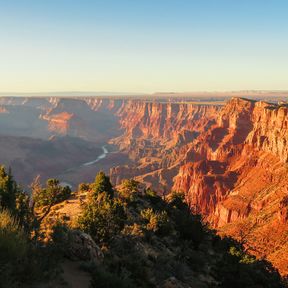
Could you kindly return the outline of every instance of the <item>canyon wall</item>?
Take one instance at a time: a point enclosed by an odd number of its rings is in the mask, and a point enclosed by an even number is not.
[[[222,234],[229,235],[244,243],[251,253],[271,261],[284,275],[288,275],[288,172],[288,108],[286,104],[279,105],[238,98],[233,98],[224,105],[197,103],[177,103],[123,99],[111,99],[91,98],[71,99],[52,97],[54,98],[0,98],[0,131],[2,135],[22,137],[24,135],[43,139],[46,141],[37,143],[37,147],[50,147],[55,147],[54,135],[70,137],[73,145],[65,150],[72,152],[76,164],[82,162],[86,156],[77,158],[77,147],[82,150],[92,146],[91,154],[86,152],[88,158],[102,145],[108,142],[118,148],[101,165],[110,171],[111,181],[118,185],[123,179],[133,177],[164,194],[168,193],[172,190],[183,192],[190,207],[207,221]],[[35,140],[29,151],[26,138],[24,149],[22,144],[17,146],[17,163],[27,163],[21,155],[28,150],[29,159],[44,159],[40,166],[45,165],[47,155],[43,158],[41,153],[35,154]],[[96,166],[76,173],[77,180],[81,181],[80,173],[95,175]],[[62,143],[57,153],[58,161],[61,164]],[[55,166],[42,168],[48,173]],[[71,165],[70,158],[66,154],[65,161]],[[81,138],[84,142],[75,142],[74,138]],[[8,138],[2,139],[7,144]]]
[[[127,103],[117,111],[123,131],[122,135],[111,142],[117,145],[133,159],[133,164],[111,168],[111,175],[113,182],[118,183],[124,178],[134,177],[163,193],[173,190],[185,193],[186,200],[194,211],[202,214],[204,219],[224,235],[229,235],[244,243],[251,253],[271,261],[286,276],[288,272],[288,213],[288,169],[288,108],[286,104],[279,105],[238,98],[233,98],[224,106],[166,103]]]

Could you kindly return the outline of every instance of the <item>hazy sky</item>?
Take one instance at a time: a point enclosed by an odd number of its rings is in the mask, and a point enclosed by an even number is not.
[[[0,0],[0,92],[71,91],[123,91],[132,92],[222,90],[262,89],[288,89],[288,0],[93,0]]]

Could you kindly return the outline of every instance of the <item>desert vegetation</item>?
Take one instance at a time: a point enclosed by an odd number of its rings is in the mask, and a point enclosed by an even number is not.
[[[53,286],[61,277],[61,264],[66,258],[82,263],[81,267],[91,275],[91,287],[234,287],[284,287],[284,281],[270,264],[264,261],[259,261],[245,252],[241,244],[226,238],[221,238],[206,226],[199,215],[192,214],[181,193],[172,192],[164,199],[151,189],[147,189],[140,183],[132,179],[125,180],[119,187],[113,187],[108,176],[102,172],[98,173],[93,183],[79,184],[79,192],[71,194],[67,187],[60,187],[58,179],[50,179],[44,188],[36,181],[32,186],[33,193],[31,197],[22,190],[13,179],[12,174],[1,167],[0,188],[1,201],[0,222],[0,287],[37,287],[36,284],[45,281]],[[67,206],[76,193],[86,193],[86,199],[81,205],[81,212],[74,223],[69,222],[69,217],[51,223],[52,234],[47,238],[40,223],[53,212],[53,207],[58,205]]]

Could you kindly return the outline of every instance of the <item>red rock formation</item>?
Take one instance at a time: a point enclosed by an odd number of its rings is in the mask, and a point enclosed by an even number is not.
[[[172,185],[172,179],[177,173],[180,164],[186,163],[188,159],[186,154],[190,144],[199,134],[212,125],[215,121],[215,117],[221,106],[214,106],[187,104],[147,102],[141,101],[126,101],[117,112],[120,119],[120,125],[124,132],[121,136],[111,141],[111,143],[118,145],[121,151],[125,151],[134,162],[134,165],[129,166],[130,171],[127,175],[127,168],[117,167],[111,170],[111,175],[116,184],[128,175],[133,176],[138,176],[139,180],[143,181],[148,185],[152,185],[161,190],[169,189]],[[197,157],[197,155],[187,155],[190,157]]]
[[[287,163],[288,159],[288,107],[284,105],[277,105],[237,98],[234,98],[222,107],[186,104],[169,104],[137,102],[133,101],[125,103],[117,112],[120,118],[121,127],[125,130],[123,135],[111,141],[119,145],[120,149],[128,154],[135,164],[124,167],[116,167],[111,170],[112,178],[116,183],[124,178],[135,177],[145,183],[163,191],[172,189],[184,192],[187,200],[193,209],[202,214],[207,221],[222,233],[232,236],[246,244],[250,251],[259,257],[264,257],[271,261],[284,275],[288,274],[288,247],[287,208],[284,200],[288,193]]]
[[[58,134],[67,135],[70,127],[70,123],[72,118],[75,117],[74,114],[65,112],[61,112],[61,113],[51,115],[50,117],[46,116],[43,116],[42,120],[43,119],[48,121],[48,127],[49,131],[54,132],[55,132]]]
[[[31,100],[24,98],[10,98],[0,99],[0,103],[10,114],[1,114],[1,128],[6,134],[14,129],[18,133],[24,131],[47,137],[53,134],[68,135],[88,139],[94,142],[105,143],[109,141],[119,147],[120,153],[114,153],[111,163],[105,163],[105,168],[112,167],[114,162],[127,164],[111,168],[111,178],[116,185],[124,178],[134,177],[163,192],[174,190],[183,191],[188,202],[194,210],[201,213],[207,221],[221,233],[229,235],[243,242],[250,251],[259,257],[264,257],[271,261],[284,275],[288,275],[288,223],[287,219],[288,175],[287,171],[288,153],[288,109],[287,104],[278,105],[237,98],[233,98],[224,106],[184,103],[157,102],[125,99],[102,99],[96,98],[64,99],[56,98]],[[31,116],[28,123],[19,120],[22,115],[17,108],[25,106],[25,113]],[[12,130],[4,125],[14,125]],[[126,156],[130,157],[130,162],[126,160]]]
[[[241,99],[232,99],[220,112],[216,124],[211,126],[209,130],[199,136],[192,148],[195,152],[205,156],[205,160],[180,167],[179,173],[174,180],[174,189],[184,191],[191,206],[195,207],[196,211],[201,212],[210,223],[224,234],[230,235],[243,242],[247,242],[247,246],[252,247],[251,252],[260,257],[265,257],[273,263],[286,276],[288,272],[288,262],[287,258],[288,248],[286,244],[288,239],[286,198],[288,194],[287,160],[288,152],[288,108],[261,102],[254,102]],[[269,228],[273,232],[268,234]]]

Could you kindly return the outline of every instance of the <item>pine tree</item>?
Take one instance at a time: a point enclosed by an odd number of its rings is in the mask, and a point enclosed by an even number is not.
[[[11,169],[9,167],[9,172],[7,173],[4,166],[0,166],[0,206],[3,208],[7,208],[11,210],[15,210],[15,202],[17,191],[17,187],[16,182],[15,182],[11,173]]]
[[[111,198],[113,198],[114,194],[113,186],[112,185],[110,181],[110,179],[108,176],[107,177],[103,171],[101,171],[96,175],[94,183],[92,185],[92,190],[93,196],[92,196],[94,199],[94,196],[97,197],[97,195],[104,192]]]

